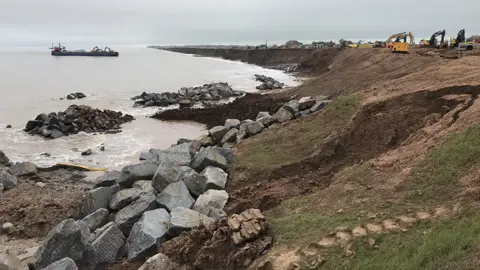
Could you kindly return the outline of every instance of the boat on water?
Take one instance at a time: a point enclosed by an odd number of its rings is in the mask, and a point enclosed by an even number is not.
[[[86,56],[107,57],[118,57],[119,53],[117,51],[111,50],[108,46],[103,49],[96,47],[89,51],[83,50],[76,50],[72,51],[66,50],[66,48],[59,43],[58,46],[53,46],[53,43],[51,48],[51,55],[54,56]]]

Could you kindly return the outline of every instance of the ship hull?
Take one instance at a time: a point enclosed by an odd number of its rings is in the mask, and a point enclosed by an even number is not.
[[[53,56],[85,56],[104,57],[118,57],[120,53],[116,52],[111,52],[101,51],[97,52],[79,51],[52,51],[51,54]]]

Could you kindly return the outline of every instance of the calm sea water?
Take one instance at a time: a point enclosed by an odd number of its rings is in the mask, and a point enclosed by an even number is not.
[[[32,161],[41,166],[48,166],[60,162],[66,162],[90,166],[99,166],[115,168],[137,161],[139,152],[152,148],[167,148],[179,138],[196,138],[205,133],[203,125],[192,123],[172,123],[147,118],[159,108],[133,108],[130,98],[144,91],[152,92],[175,91],[184,86],[192,86],[217,81],[225,81],[231,84],[234,89],[253,92],[258,83],[253,80],[253,74],[260,73],[272,76],[290,86],[297,84],[292,77],[279,71],[266,69],[242,63],[210,58],[203,58],[151,49],[150,48],[121,48],[119,58],[63,57],[52,57],[48,50],[0,50],[0,148],[14,161]],[[30,136],[22,131],[26,122],[40,113],[63,111],[71,104],[85,104],[96,108],[117,110],[134,115],[136,120],[123,126],[123,132],[119,134],[104,135],[80,134],[53,140],[47,140],[37,136]],[[88,95],[86,99],[71,101],[58,99],[72,92],[82,92]],[[74,147],[80,150],[91,148],[95,154],[83,158],[80,153],[72,150]],[[101,144],[107,149],[103,152],[98,151]],[[45,157],[42,153],[49,153],[51,157]],[[7,124],[13,125],[11,129],[6,129]]]

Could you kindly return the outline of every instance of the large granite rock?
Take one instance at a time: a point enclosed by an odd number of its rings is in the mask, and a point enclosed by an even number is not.
[[[231,148],[227,147],[223,147],[213,146],[212,148],[216,150],[219,153],[226,159],[227,163],[232,163],[234,160],[233,150]]]
[[[190,148],[192,145],[192,143],[185,143],[177,145],[176,145],[164,150],[159,154],[158,161],[160,161],[164,158],[161,153],[165,154],[168,158],[170,161],[179,166],[186,166],[190,164],[192,157],[191,152],[195,147]]]
[[[294,117],[294,113],[293,113],[285,108],[286,107],[281,107],[274,116],[277,122],[282,123],[290,120]]]
[[[269,112],[265,111],[261,111],[261,113],[260,111],[255,119],[257,120],[259,119],[270,115]]]
[[[311,108],[316,102],[316,100],[311,98],[312,97],[306,96],[308,97],[302,97],[299,101],[299,105],[298,109],[301,111]]]
[[[161,192],[171,183],[178,182],[181,174],[181,170],[179,166],[170,161],[168,158],[164,158],[160,163],[152,181],[152,186],[156,191]]]
[[[4,152],[0,150],[0,163],[1,165],[8,166],[10,161],[9,159]]]
[[[264,127],[262,123],[258,121],[254,121],[247,123],[245,126],[248,136],[252,136],[257,134],[263,131],[264,129]]]
[[[207,180],[206,185],[206,189],[216,189],[220,190],[225,188],[227,181],[228,174],[225,172],[220,168],[211,166],[207,166],[201,173],[201,175],[205,176]]]
[[[199,174],[194,170],[191,168],[187,166],[183,166],[179,169],[181,169],[181,174],[179,180],[185,183],[187,187],[191,194],[197,197],[202,194],[204,193],[207,180],[205,176]]]
[[[188,189],[186,185],[183,181],[180,181],[169,184],[161,193],[157,194],[157,201],[160,207],[167,209],[169,211],[174,208],[179,207],[191,208],[195,202],[195,201],[190,194]]]
[[[151,193],[156,194],[156,192],[152,185],[152,181],[150,180],[139,180],[135,182],[134,183],[132,186],[134,188],[143,190],[146,193]]]
[[[148,259],[138,270],[172,270],[181,269],[181,268],[178,264],[174,262],[165,255],[161,253],[159,253],[154,256]]]
[[[222,139],[220,143],[223,144],[227,142],[232,142],[232,143],[236,142],[237,138],[238,129],[237,128],[233,128],[229,130]]]
[[[229,130],[233,128],[237,128],[238,129],[240,125],[240,120],[236,119],[228,119],[225,121],[225,125],[224,125],[227,130]]]
[[[139,221],[134,225],[128,238],[126,246],[128,254],[128,261],[140,261],[157,253],[157,250],[160,245],[167,240],[167,233],[170,220],[170,214],[164,209],[155,209],[157,210],[148,211],[144,213]]]
[[[0,169],[0,184],[2,184],[4,189],[7,190],[11,189],[17,186],[18,182],[17,177],[11,174],[8,169]]]
[[[299,101],[295,100],[292,100],[284,104],[283,108],[284,108],[289,111],[293,114],[294,114],[299,111],[299,105],[300,105]]]
[[[12,173],[16,176],[31,176],[36,175],[38,170],[36,165],[30,162],[20,162],[12,165],[11,168]]]
[[[215,142],[220,142],[224,135],[228,132],[228,128],[227,128],[224,126],[215,126],[209,130],[209,133],[213,138]]]
[[[170,222],[168,232],[169,236],[178,236],[181,232],[190,230],[198,227],[201,225],[207,226],[215,221],[213,219],[199,213],[199,212],[189,209],[181,207],[177,207],[172,210],[170,214]]]
[[[143,163],[125,166],[121,171],[121,174],[118,182],[122,187],[127,188],[131,188],[134,182],[138,180],[145,180],[152,179],[156,171],[158,166],[158,162],[147,162]]]
[[[125,207],[130,204],[137,199],[142,195],[146,193],[143,190],[134,188],[130,188],[132,189],[124,189],[117,192],[112,196],[109,202],[109,205],[110,209],[117,211]]]
[[[81,224],[72,219],[66,219],[53,228],[46,237],[34,255],[34,265],[36,269],[42,269],[53,263],[66,257],[70,258],[78,265],[80,269],[94,269],[94,256],[95,256],[92,245],[90,243],[91,239],[87,228],[82,228]]]
[[[268,115],[263,117],[262,117],[256,120],[260,123],[266,128],[270,126],[274,123],[275,123],[276,119],[272,116]]]
[[[67,257],[57,261],[47,266],[46,268],[42,269],[43,270],[78,270],[78,268],[74,261],[71,259]]]
[[[226,215],[223,210],[228,200],[229,196],[227,192],[223,190],[214,190],[210,189],[201,195],[199,197],[196,201],[193,207],[193,210],[197,211],[202,214],[215,219],[218,219]]]
[[[107,172],[103,175],[98,177],[95,181],[95,187],[107,187],[115,185],[119,179],[121,174],[119,171],[114,170],[114,171]]]
[[[331,100],[323,100],[321,101],[317,101],[310,109],[310,110],[312,113],[318,111],[322,110],[324,108],[330,103],[331,103]]]
[[[101,234],[99,234],[92,244],[95,255],[95,263],[97,267],[103,267],[107,264],[111,264],[116,262],[120,257],[122,255],[121,250],[125,243],[126,237],[118,227],[112,222],[107,224]]]
[[[91,233],[92,232],[101,227],[105,225],[108,221],[109,216],[110,212],[106,209],[105,208],[101,208],[83,218],[81,221],[88,226],[88,227]]]
[[[120,189],[119,185],[115,185],[110,187],[102,187],[96,188],[87,192],[85,205],[84,210],[85,214],[89,214],[99,209],[103,208],[108,209],[109,207],[109,202],[113,194],[119,191]]]
[[[141,217],[144,212],[158,208],[155,197],[152,193],[143,195],[134,202],[126,207],[120,210],[115,216],[115,222],[119,227],[125,235],[129,235],[130,232],[133,226]]]
[[[224,156],[219,153],[219,151],[214,148],[210,147],[206,147],[208,148],[202,148],[194,157],[190,165],[190,166],[198,172],[200,172],[208,166],[214,166],[219,167],[226,170],[227,166],[228,168],[227,161]]]

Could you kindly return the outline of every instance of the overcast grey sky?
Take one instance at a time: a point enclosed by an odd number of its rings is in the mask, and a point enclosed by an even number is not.
[[[468,36],[477,32],[480,27],[478,20],[480,0],[405,0],[395,3],[385,0],[233,0],[85,0],[78,1],[60,0],[0,0],[0,43],[16,46],[41,46],[55,42],[82,44],[98,43],[102,45],[109,44],[236,44],[265,42],[278,43],[293,39],[309,41],[346,38],[357,39],[384,39],[389,35],[397,32],[412,31],[418,41],[439,30],[446,29],[448,35],[455,36],[461,28],[465,28]]]

